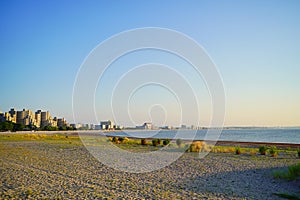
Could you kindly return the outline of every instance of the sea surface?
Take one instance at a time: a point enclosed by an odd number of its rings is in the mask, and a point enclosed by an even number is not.
[[[121,136],[143,138],[165,138],[176,139],[178,138],[190,140],[211,140],[226,141],[249,142],[260,142],[281,143],[285,143],[300,144],[300,127],[298,128],[242,128],[224,129],[218,131],[212,128],[208,133],[208,129],[196,130],[148,130],[150,131],[142,130],[132,130],[117,132],[111,132],[106,135],[113,136]]]

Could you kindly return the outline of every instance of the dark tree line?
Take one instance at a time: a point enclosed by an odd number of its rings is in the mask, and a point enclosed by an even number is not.
[[[13,131],[13,132],[17,131],[30,130],[34,130],[35,127],[27,126],[20,124],[15,123],[8,121],[4,122],[0,122],[0,131]]]
[[[50,131],[67,130],[77,130],[73,128],[74,127],[66,126],[60,127],[46,126],[42,128],[38,128],[35,126],[27,126],[20,124],[15,123],[8,121],[4,122],[0,122],[0,131],[10,131],[14,132],[19,131],[23,131],[40,130]]]

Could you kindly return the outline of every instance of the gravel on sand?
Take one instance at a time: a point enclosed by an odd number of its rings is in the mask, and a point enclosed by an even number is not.
[[[104,165],[95,159],[82,145],[64,144],[59,144],[40,141],[0,141],[0,199],[99,199],[225,199],[281,199],[273,193],[286,193],[300,195],[300,185],[299,180],[290,181],[274,178],[271,172],[300,162],[296,155],[285,153],[275,158],[268,156],[252,155],[236,155],[232,153],[211,153],[203,159],[199,159],[196,153],[186,153],[180,158],[169,166],[153,172],[137,174],[117,171]]]

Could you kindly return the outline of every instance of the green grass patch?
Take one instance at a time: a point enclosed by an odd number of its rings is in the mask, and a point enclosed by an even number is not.
[[[62,140],[62,139],[66,140],[75,139],[79,139],[79,137],[77,136],[73,136],[62,134],[41,134],[31,133],[28,133],[24,134],[0,134],[0,141],[18,141],[43,140]]]
[[[284,179],[291,180],[297,179],[300,175],[300,163],[297,163],[299,164],[289,166],[286,170],[279,170],[274,172],[273,175],[276,178],[280,178]]]
[[[299,200],[300,199],[297,195],[293,194],[285,193],[275,193],[273,194],[282,198],[293,200]]]
[[[0,142],[16,142],[29,141],[44,142],[52,144],[60,144],[70,146],[78,146],[83,144],[78,136],[73,136],[62,134],[43,134],[29,133],[27,134],[0,134]]]
[[[268,148],[267,146],[263,145],[259,147],[259,153],[262,155],[266,155]]]
[[[270,153],[272,157],[276,157],[278,155],[278,151],[276,146],[271,146],[269,149],[269,153]]]

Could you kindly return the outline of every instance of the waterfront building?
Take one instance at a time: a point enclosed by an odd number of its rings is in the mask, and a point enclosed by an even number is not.
[[[35,113],[35,117],[37,125],[36,125],[39,129],[41,126],[41,112],[42,114],[41,110],[37,110]]]
[[[37,126],[37,123],[35,119],[35,116],[31,110],[27,110],[23,109],[22,111],[17,111],[16,114],[16,123],[24,125],[28,126],[27,125]],[[13,117],[9,114],[11,119],[7,121],[13,121],[12,119],[15,117]]]
[[[95,125],[94,129],[97,130],[101,130],[101,125],[99,124],[100,125]]]
[[[76,123],[72,124],[69,125],[75,129],[80,129],[82,126],[82,124],[78,123],[74,124]]]
[[[90,130],[95,130],[95,125],[94,124],[90,124],[89,127]]]
[[[41,127],[49,126],[56,127],[57,127],[58,123],[57,124],[57,120],[53,119],[52,118],[49,111],[44,111],[46,112],[41,112]]]
[[[9,112],[11,120],[9,121],[13,121],[11,122],[16,123],[16,117],[17,113],[14,108],[11,108],[11,110]]]
[[[114,123],[112,121],[108,120],[109,121],[101,121],[100,124],[100,129],[105,130],[111,130],[115,128]]]
[[[56,116],[53,120],[48,110],[43,112],[41,110],[37,110],[35,113],[30,110],[26,110],[24,109],[20,111],[16,111],[13,107],[9,112],[5,112],[5,113],[0,112],[0,122],[9,121],[15,123],[24,125],[35,126],[38,128],[49,126],[57,127],[58,126],[60,127],[65,126],[69,126],[67,122],[64,118],[61,118],[57,119]]]
[[[187,129],[187,126],[185,125],[181,125],[181,129]]]
[[[63,118],[58,118],[57,121],[57,126],[60,127],[67,127],[68,125],[67,121]]]
[[[44,111],[46,112],[41,112],[41,127],[48,126],[50,125],[50,121],[51,117],[49,111]]]
[[[153,124],[149,122],[145,122],[142,126],[136,126],[136,129],[140,129],[151,130],[153,129]]]
[[[4,112],[3,114],[0,110],[0,122],[5,122],[6,120],[5,119]]]

